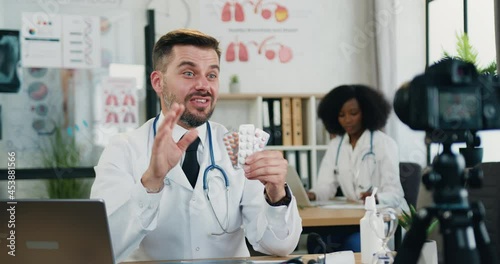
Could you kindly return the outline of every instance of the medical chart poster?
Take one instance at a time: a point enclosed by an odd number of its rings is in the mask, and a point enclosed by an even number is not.
[[[128,128],[135,128],[139,126],[138,119],[139,112],[137,91],[135,78],[113,77],[107,77],[102,80],[101,85],[101,97],[102,95],[99,122],[103,128],[109,129],[110,128],[117,128],[118,132],[122,132],[128,130]]]
[[[316,38],[321,34],[318,28],[321,6],[308,1],[298,0],[271,0],[248,1],[243,0],[227,1],[220,1],[216,0],[203,2],[200,7],[200,30],[217,38],[220,42],[221,52],[221,65],[224,75],[239,74],[243,92],[269,92],[269,88],[286,86],[289,91],[301,92],[315,80],[314,65],[318,61],[319,57]],[[228,84],[229,77],[221,79],[221,88]]]
[[[62,15],[50,14],[40,12],[36,13],[27,12],[22,14],[21,47],[21,58],[23,67],[62,67]]]
[[[99,17],[93,16],[64,15],[63,18],[63,35],[63,68],[91,68],[100,67],[101,62],[100,41],[100,21]]]
[[[100,18],[96,16],[62,15],[55,14],[24,12],[22,15],[21,50],[22,54],[22,67],[29,67],[60,68],[70,68],[74,69],[81,68],[97,68],[101,66],[100,28]]]

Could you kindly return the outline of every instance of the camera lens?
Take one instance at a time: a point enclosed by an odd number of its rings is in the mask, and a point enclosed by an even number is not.
[[[405,84],[399,89],[398,89],[395,95],[394,102],[393,101],[394,110],[399,119],[404,123],[407,124],[409,123],[409,108],[410,104],[409,99],[409,89],[407,84]]]

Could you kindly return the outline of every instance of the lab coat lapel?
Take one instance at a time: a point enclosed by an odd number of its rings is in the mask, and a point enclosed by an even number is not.
[[[191,190],[193,189],[187,178],[187,177],[182,169],[181,165],[179,164],[173,168],[172,169],[167,176],[167,179],[176,183],[180,185],[189,190]]]
[[[370,132],[367,128],[363,133],[358,140],[356,144],[356,146],[353,150],[353,154],[352,158],[354,163],[353,164],[354,166],[358,166],[360,161],[361,161],[362,156],[368,152],[370,148]]]

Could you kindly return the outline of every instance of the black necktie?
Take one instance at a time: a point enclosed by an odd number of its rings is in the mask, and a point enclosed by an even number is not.
[[[187,149],[185,154],[185,158],[183,163],[182,168],[185,173],[187,177],[187,178],[194,189],[196,183],[199,171],[200,166],[197,160],[197,151],[200,140],[198,136],[197,138],[194,142],[189,145]]]

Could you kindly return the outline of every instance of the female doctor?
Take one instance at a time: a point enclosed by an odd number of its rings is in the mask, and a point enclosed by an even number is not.
[[[316,185],[308,193],[310,200],[329,200],[336,196],[338,186],[347,199],[355,201],[363,200],[370,195],[373,188],[377,187],[378,191],[375,195],[378,204],[395,208],[408,209],[399,177],[399,157],[397,145],[394,140],[379,130],[386,124],[391,107],[382,94],[371,88],[363,85],[345,85],[334,88],[322,100],[318,109],[318,114],[328,132],[335,136],[330,142],[320,166]],[[344,245],[344,249],[359,251],[359,232],[357,237],[349,235],[345,236],[340,243]]]

